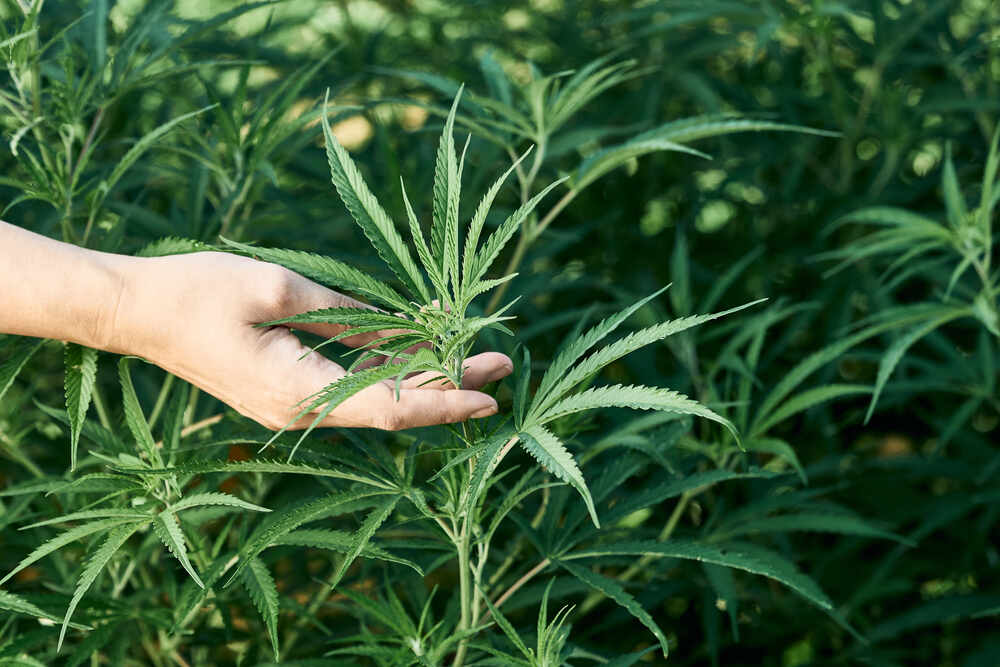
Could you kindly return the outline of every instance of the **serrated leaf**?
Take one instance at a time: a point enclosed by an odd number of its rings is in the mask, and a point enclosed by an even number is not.
[[[357,167],[346,150],[341,146],[332,133],[326,111],[327,103],[325,99],[324,111],[321,116],[327,156],[333,182],[340,197],[351,214],[383,260],[409,290],[413,298],[421,298],[428,304],[431,298],[418,268],[391,220],[369,189]]]
[[[12,593],[0,589],[0,610],[8,611],[12,613],[32,616],[36,618],[49,620],[55,622],[61,622],[63,618],[50,613],[29,602],[21,597]],[[77,624],[71,624],[76,629],[86,629],[86,626],[82,626]]]
[[[65,349],[65,377],[64,381],[65,397],[71,433],[71,471],[76,468],[78,446],[81,429],[89,407],[96,382],[98,350],[68,342]]]
[[[820,404],[846,396],[868,393],[872,390],[866,385],[842,384],[832,384],[813,388],[802,392],[789,399],[779,406],[762,422],[755,427],[753,434],[757,435],[765,433],[773,426],[797,414]]]
[[[755,518],[720,530],[727,538],[751,534],[774,532],[824,532],[894,540],[908,546],[915,546],[915,543],[901,536],[873,525],[861,518],[852,515],[817,512],[795,512],[797,513]]]
[[[623,407],[635,409],[662,411],[699,416],[723,425],[739,443],[740,438],[735,426],[727,419],[699,403],[678,392],[666,389],[632,385],[613,385],[589,389],[561,400],[549,408],[541,415],[536,418],[540,425],[577,412],[607,407]]]
[[[669,648],[667,638],[649,613],[639,604],[637,600],[622,587],[617,581],[570,562],[560,560],[556,562],[571,574],[581,581],[615,601],[650,630],[657,639],[665,658],[669,654]]]
[[[187,496],[167,507],[165,511],[175,513],[190,508],[202,506],[227,506],[259,512],[272,512],[268,508],[257,505],[223,492],[205,492]]]
[[[534,657],[533,652],[531,652],[521,639],[519,634],[514,628],[509,621],[489,599],[489,595],[483,594],[482,598],[486,605],[492,618],[500,628],[504,634],[521,653],[531,661]]]
[[[125,357],[119,361],[119,377],[122,390],[122,404],[126,423],[139,449],[147,455],[149,461],[154,464],[160,464],[160,458],[147,421],[144,415],[133,385],[129,370],[129,358]]]
[[[274,540],[270,546],[291,546],[308,547],[333,551],[340,553],[347,554],[352,551],[355,541],[355,536],[349,532],[329,529],[299,529],[286,534]],[[363,557],[391,562],[407,566],[423,576],[424,572],[420,566],[412,561],[395,555],[384,549],[369,542],[361,551],[359,555]]]
[[[244,571],[241,579],[255,606],[264,620],[273,648],[275,660],[279,661],[279,647],[277,633],[277,618],[279,610],[279,598],[275,582],[265,564],[258,558],[254,557],[250,560],[249,565]]]
[[[212,246],[197,240],[178,237],[168,237],[159,239],[148,244],[138,251],[134,256],[141,257],[157,257],[198,252],[209,251],[213,249]]]
[[[84,519],[107,518],[117,518],[126,519],[143,520],[153,518],[147,513],[138,512],[134,510],[112,509],[97,509],[95,510],[87,510],[70,513],[30,524],[19,528],[19,530],[26,530],[47,525],[83,520]]]
[[[186,463],[172,468],[140,470],[123,469],[123,472],[151,475],[195,475],[209,473],[256,473],[301,474],[347,480],[367,484],[381,489],[390,490],[394,488],[386,483],[370,477],[328,468],[321,468],[309,465],[267,460],[249,460],[232,462],[227,461]]]
[[[88,561],[81,574],[63,620],[57,645],[57,651],[60,651],[70,619],[77,606],[103,569],[118,550],[141,526],[133,524],[119,525],[112,529],[102,544],[94,553]]]
[[[327,584],[333,590],[340,582],[347,570],[362,553],[377,530],[389,516],[402,496],[397,495],[389,498],[370,512],[360,528],[353,536],[350,550],[341,561],[336,570]]]
[[[691,316],[657,324],[628,335],[618,341],[596,351],[567,372],[560,378],[554,378],[554,383],[550,390],[544,395],[537,394],[527,419],[529,423],[542,414],[573,387],[614,361],[638,349],[672,335],[709,321],[731,314],[752,306],[763,301],[758,300],[720,312],[710,314]]]
[[[38,339],[8,336],[0,340],[3,344],[6,359],[0,366],[0,401],[2,399],[24,366],[43,344],[45,340]]]
[[[896,339],[886,351],[881,359],[871,401],[865,416],[865,424],[869,421],[873,413],[878,400],[889,378],[909,348],[919,340],[950,321],[968,314],[967,309],[958,309],[931,320],[913,329]]]
[[[262,248],[252,246],[221,238],[222,242],[228,246],[247,254],[254,255],[265,261],[281,265],[325,285],[335,288],[357,293],[376,300],[399,311],[407,310],[408,301],[392,288],[357,269],[335,259],[302,251]]]
[[[705,153],[672,141],[661,139],[650,139],[646,140],[631,140],[622,144],[598,151],[584,160],[574,173],[571,183],[573,190],[582,190],[607,173],[623,165],[632,159],[656,152],[668,151],[685,153],[710,160],[711,156]]]
[[[335,307],[309,311],[276,320],[261,323],[256,326],[271,326],[292,323],[313,323],[336,324],[352,327],[404,328],[429,335],[425,326],[405,318],[378,312],[370,309],[347,307]]]
[[[141,520],[124,518],[113,518],[91,522],[75,527],[57,535],[36,548],[11,571],[0,580],[0,585],[25,568],[49,554],[69,544],[89,535],[106,531],[112,528],[126,524],[132,524],[146,522],[149,518]]]
[[[524,449],[530,454],[547,470],[561,480],[568,483],[578,491],[586,504],[587,508],[595,527],[600,528],[600,522],[597,516],[592,497],[582,474],[573,457],[565,448],[562,442],[552,433],[540,425],[533,425],[519,432],[519,437]]]
[[[475,258],[474,268],[469,272],[469,280],[473,283],[478,282],[490,268],[503,249],[528,216],[533,212],[539,202],[553,189],[567,179],[563,178],[553,182],[513,212],[486,240]]]
[[[457,238],[454,249],[451,245],[452,233],[457,237],[457,209],[460,187],[453,135],[455,117],[464,86],[459,86],[439,140],[434,170],[432,220],[430,239],[430,247],[433,258],[446,284],[453,277],[457,278],[451,262],[452,252],[457,253]]]
[[[752,551],[745,547],[735,547],[704,543],[687,540],[674,539],[664,542],[642,541],[603,545],[561,556],[562,560],[608,556],[658,556],[701,561],[743,570],[770,578],[790,588],[820,608],[829,612],[833,612],[833,603],[812,579],[800,572],[794,564],[775,553],[756,547]]]
[[[154,531],[170,552],[180,563],[195,583],[201,588],[206,587],[192,565],[188,557],[187,550],[183,533],[175,515],[170,510],[164,510],[158,514],[153,523]]]
[[[359,501],[363,501],[369,505],[373,503],[372,498],[386,493],[378,491],[335,492],[334,493],[275,512],[250,535],[240,550],[239,563],[236,570],[226,584],[227,587],[247,566],[250,561],[275,540],[304,524],[322,518],[339,515],[357,509]]]

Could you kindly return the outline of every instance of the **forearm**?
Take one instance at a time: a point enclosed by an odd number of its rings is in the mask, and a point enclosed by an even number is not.
[[[0,333],[6,333],[64,340],[100,349],[123,352],[116,349],[115,337],[116,317],[124,286],[124,269],[133,258],[94,251],[59,242],[0,221]]]

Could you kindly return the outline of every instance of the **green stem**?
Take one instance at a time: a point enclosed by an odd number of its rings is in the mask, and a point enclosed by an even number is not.
[[[463,522],[460,540],[456,544],[458,559],[460,589],[459,593],[461,610],[458,631],[462,632],[472,627],[472,611],[471,574],[469,554],[470,548],[470,525],[468,514]],[[461,667],[464,663],[467,650],[467,640],[463,639],[459,645],[451,667]]]
[[[108,430],[112,430],[112,426],[108,414],[103,398],[103,394],[99,385],[95,385],[93,391],[93,402],[100,422],[103,427]]]
[[[155,403],[149,419],[149,428],[153,429],[163,409],[175,378],[173,374],[167,374]]]

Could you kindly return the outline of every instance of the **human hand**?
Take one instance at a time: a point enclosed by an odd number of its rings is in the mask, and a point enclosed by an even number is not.
[[[317,352],[310,352],[286,326],[257,327],[253,325],[320,308],[369,306],[330,290],[280,266],[224,253],[203,252],[157,258],[132,259],[121,264],[121,295],[107,317],[105,350],[140,356],[195,385],[273,431],[285,427],[299,412],[298,403],[347,373],[343,368]],[[462,390],[443,382],[427,383],[432,374],[422,374],[403,380],[398,401],[391,380],[366,388],[335,408],[319,426],[368,427],[391,430],[455,422],[496,414],[497,404],[492,397],[475,390],[512,372],[512,362],[506,355],[489,352],[466,359]],[[301,324],[296,327],[328,338],[344,331],[343,325]],[[388,333],[377,332],[346,337],[341,342],[352,347],[364,346]],[[301,417],[291,428],[305,429],[317,415]]]

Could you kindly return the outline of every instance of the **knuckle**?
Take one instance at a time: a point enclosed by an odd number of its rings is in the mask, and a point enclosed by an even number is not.
[[[282,311],[292,304],[295,292],[296,280],[296,274],[288,269],[275,264],[264,264],[265,268],[263,272],[259,294],[265,302],[268,307]]]

